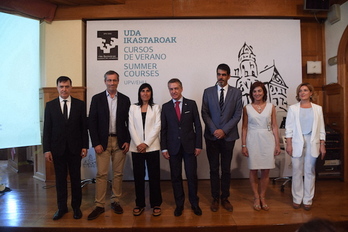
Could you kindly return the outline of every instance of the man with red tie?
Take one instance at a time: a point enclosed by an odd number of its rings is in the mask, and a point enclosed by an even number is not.
[[[185,196],[183,189],[182,176],[182,160],[184,160],[185,170],[188,184],[189,198],[193,212],[197,215],[202,215],[202,212],[199,206],[199,199],[197,195],[197,157],[200,153],[202,148],[202,129],[196,102],[182,96],[183,87],[181,82],[178,78],[174,78],[168,81],[169,92],[172,98],[169,102],[163,104],[161,116],[161,145],[162,155],[169,160],[171,173],[171,178],[176,206],[174,213],[175,216],[180,216],[182,213],[184,204]]]

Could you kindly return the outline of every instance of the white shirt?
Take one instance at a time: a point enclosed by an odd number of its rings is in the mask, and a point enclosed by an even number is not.
[[[183,97],[182,97],[178,100],[172,99],[174,106],[175,109],[175,105],[177,101],[180,101],[179,106],[180,110],[180,114],[182,111]]]
[[[117,92],[114,97],[113,99],[107,91],[106,90],[107,102],[108,100],[109,114],[110,112],[109,119],[109,133],[112,134],[116,134],[116,121],[117,103]]]
[[[67,99],[63,99],[63,98],[59,96],[59,98],[62,114],[64,110],[64,100],[67,100],[67,110],[68,108],[67,117],[69,118],[71,106],[71,97],[70,95]]]
[[[223,87],[219,87],[221,86],[217,85],[218,99],[219,102],[220,100],[221,89],[224,89],[223,93],[224,91],[224,103],[225,101],[228,89],[228,85],[227,85]]]

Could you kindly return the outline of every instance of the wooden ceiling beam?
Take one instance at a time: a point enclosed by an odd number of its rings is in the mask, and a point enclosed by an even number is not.
[[[81,6],[72,7],[66,6],[58,7],[55,18],[55,20],[101,19],[144,18],[296,18],[300,19],[311,18],[326,19],[328,12],[319,12],[315,13],[304,10],[304,0],[245,0],[241,1],[221,0],[153,0],[127,0],[125,4],[115,5]]]
[[[58,6],[77,6],[94,5],[112,5],[125,4],[126,0],[45,0],[43,1],[49,2]]]

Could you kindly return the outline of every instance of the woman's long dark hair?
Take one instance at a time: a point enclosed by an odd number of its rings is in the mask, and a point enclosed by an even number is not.
[[[138,94],[138,103],[136,103],[137,105],[142,106],[143,104],[143,102],[141,98],[141,91],[146,88],[148,88],[149,89],[151,93],[151,98],[150,96],[149,102],[148,104],[152,107],[154,105],[153,96],[153,90],[150,84],[146,83],[144,83],[139,87]]]

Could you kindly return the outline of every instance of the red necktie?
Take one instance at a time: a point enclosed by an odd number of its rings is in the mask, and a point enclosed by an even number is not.
[[[180,104],[180,101],[176,101],[175,104],[175,109],[178,120],[180,121],[181,116],[179,104]]]

